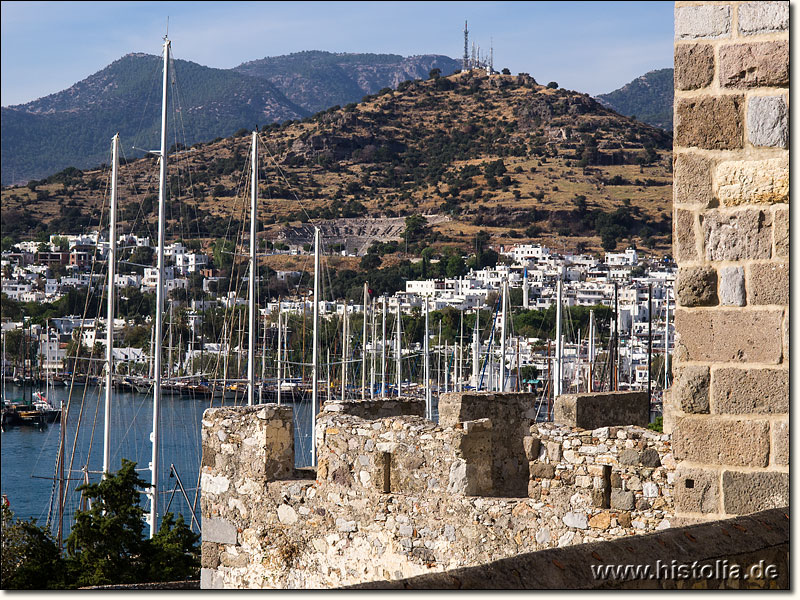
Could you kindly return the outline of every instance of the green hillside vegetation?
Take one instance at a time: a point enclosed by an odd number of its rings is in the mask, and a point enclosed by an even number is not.
[[[641,121],[663,129],[671,131],[673,126],[672,108],[673,104],[673,69],[669,68],[651,71],[627,84],[621,88],[610,93],[597,96],[598,100],[604,105],[623,115],[635,117]]]
[[[496,75],[491,77],[476,72],[404,83],[343,107],[335,107],[301,120],[268,125],[260,133],[266,148],[260,195],[259,215],[264,243],[272,243],[286,226],[339,217],[411,217],[424,214],[447,217],[414,233],[389,252],[383,245],[363,267],[356,258],[352,270],[388,267],[431,247],[430,258],[447,257],[447,252],[474,252],[478,239],[483,245],[540,242],[559,250],[600,252],[635,243],[663,254],[670,253],[671,137],[663,131],[605,109],[587,95],[537,84],[531,76]],[[187,151],[176,145],[171,160],[167,222],[169,238],[189,240],[203,248],[220,237],[234,238],[245,224],[247,199],[241,194],[251,135],[244,129],[232,137],[195,145]],[[99,226],[109,170],[67,170],[39,181],[3,190],[4,246],[18,239],[55,233],[74,233]],[[157,197],[157,163],[153,157],[131,161],[122,169],[121,230],[154,235]]]
[[[40,178],[68,166],[87,168],[108,161],[111,136],[118,131],[127,142],[125,152],[131,158],[142,154],[141,148],[158,148],[160,121],[161,58],[140,54],[126,56],[67,90],[25,105],[2,109],[2,179],[4,184],[22,178]],[[172,118],[178,118],[186,141],[191,143],[233,133],[244,125],[301,117],[310,114],[287,99],[266,80],[252,78],[229,70],[213,69],[186,61],[176,60],[178,98],[174,99],[171,109]]]
[[[334,105],[354,102],[385,87],[394,87],[401,81],[426,76],[431,68],[438,67],[448,74],[457,62],[442,56],[403,57],[395,55],[354,54],[335,54],[324,52],[304,52],[282,57],[267,58],[242,65],[236,69],[215,69],[175,59],[175,89],[180,95],[171,110],[172,117],[180,121],[180,135],[172,138],[188,145],[230,135],[241,128],[305,117]],[[144,54],[129,54],[66,90],[26,104],[2,108],[2,185],[44,177],[66,167],[90,168],[108,160],[108,140],[117,131],[130,142],[124,150],[129,158],[141,156],[144,149],[157,148],[160,123],[161,58]]]

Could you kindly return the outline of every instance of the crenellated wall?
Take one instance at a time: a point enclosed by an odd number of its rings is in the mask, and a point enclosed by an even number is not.
[[[668,527],[671,507],[669,442],[662,435],[637,427],[604,428],[594,431],[550,424],[532,425],[532,396],[525,394],[450,394],[443,404],[445,423],[437,424],[412,414],[386,416],[388,411],[408,412],[410,406],[396,403],[324,408],[317,420],[318,468],[314,471],[293,469],[292,407],[269,405],[206,410],[203,420],[202,517],[202,588],[325,588],[378,580],[391,580],[475,565],[525,552],[636,535]],[[607,486],[597,496],[596,470],[608,466]],[[358,415],[386,415],[372,420]],[[507,493],[522,486],[520,493]]]
[[[789,2],[675,2],[674,199],[674,255],[678,263],[675,361],[676,375],[665,417],[665,429],[672,432],[675,458],[678,462],[674,506],[680,522],[714,519],[788,505],[789,319],[789,110]]]

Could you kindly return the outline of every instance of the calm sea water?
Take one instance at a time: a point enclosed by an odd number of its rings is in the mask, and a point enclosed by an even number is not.
[[[39,524],[45,524],[49,514],[55,520],[58,489],[56,465],[61,427],[60,423],[53,423],[40,430],[32,427],[11,427],[2,433],[0,487],[16,517],[37,519]],[[160,428],[160,513],[170,512],[183,514],[187,523],[191,522],[191,504],[195,505],[194,514],[199,523],[198,477],[201,458],[201,422],[203,411],[211,406],[211,401],[164,395],[162,401]],[[84,482],[84,470],[87,464],[91,483],[99,481],[103,458],[104,394],[101,388],[88,386],[84,388],[75,388],[66,426],[66,442],[68,462],[74,446],[75,450],[68,482],[64,524],[67,533],[79,507],[80,495],[74,489]],[[141,478],[150,483],[151,475],[148,465],[151,459],[152,395],[115,392],[111,420],[111,469],[117,471],[123,458],[135,461]],[[297,466],[310,465],[310,402],[293,403],[295,424],[295,461]],[[190,502],[186,502],[180,490],[174,491],[176,479],[170,476],[170,464],[175,466]],[[68,399],[68,388],[61,387],[52,390],[50,395],[55,405]],[[22,389],[8,385],[7,396],[11,399],[22,398]],[[225,400],[225,406],[246,404],[246,398]],[[143,494],[142,505],[147,511],[149,504]],[[215,399],[212,406],[221,406],[221,400]]]

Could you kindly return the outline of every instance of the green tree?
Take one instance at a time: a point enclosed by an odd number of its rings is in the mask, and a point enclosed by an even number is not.
[[[437,68],[435,68],[430,70],[429,75],[429,79],[438,79],[441,75],[441,69]]]
[[[447,260],[446,269],[446,276],[449,278],[456,278],[465,275],[467,271],[466,264],[462,256],[457,255],[453,255]]]
[[[3,589],[17,590],[24,589],[59,589],[65,587],[65,564],[57,544],[46,529],[36,525],[35,518],[27,521],[14,520],[13,513],[4,504],[1,509],[2,513],[2,551],[0,555],[0,583]]]
[[[151,541],[143,537],[144,509],[139,505],[140,491],[146,484],[135,471],[136,463],[123,459],[120,471],[97,483],[77,487],[92,501],[89,511],[79,511],[76,515],[76,522],[67,540],[67,566],[70,577],[77,587],[110,584],[118,584],[181,579],[196,576],[199,566],[198,551],[196,545],[199,536],[191,532],[180,517],[174,521],[171,512],[164,516],[159,533]]]

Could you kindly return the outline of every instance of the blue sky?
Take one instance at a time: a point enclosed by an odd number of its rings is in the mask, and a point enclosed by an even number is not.
[[[307,50],[389,53],[405,55],[434,53],[459,58],[463,52],[463,22],[468,18],[471,39],[486,49],[493,40],[496,68],[509,67],[513,73],[528,72],[542,83],[554,80],[564,87],[594,94],[611,91],[649,70],[673,66],[673,2],[111,2],[38,2],[2,1],[1,41],[1,105],[19,104],[65,89],[131,51],[158,54],[168,16],[174,57],[217,68],[230,68],[249,60]]]

